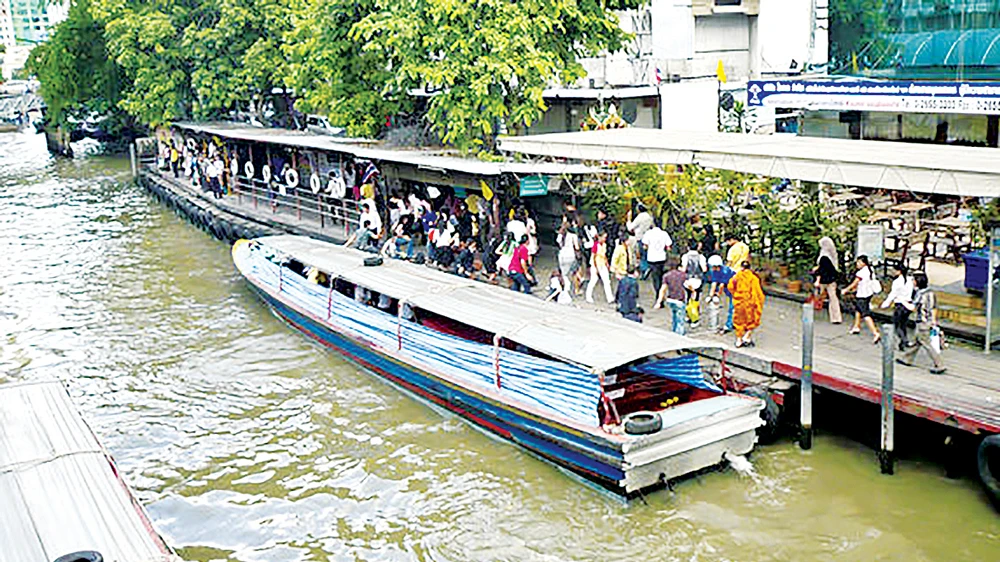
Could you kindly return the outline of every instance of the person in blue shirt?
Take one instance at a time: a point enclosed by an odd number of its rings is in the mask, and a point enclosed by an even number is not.
[[[725,265],[721,256],[717,255],[713,255],[708,259],[709,271],[709,276],[711,284],[709,294],[709,298],[717,296],[722,300],[724,295],[727,306],[727,319],[724,327],[721,331],[722,334],[733,330],[733,307],[732,296],[728,289],[728,282],[736,274],[731,268]]]

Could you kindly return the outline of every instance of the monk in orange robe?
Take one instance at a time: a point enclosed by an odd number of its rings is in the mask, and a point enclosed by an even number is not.
[[[748,261],[743,261],[739,272],[729,281],[728,288],[732,296],[734,309],[733,314],[733,324],[736,335],[736,347],[753,346],[752,331],[760,326],[764,301],[764,296],[759,278],[751,269]]]

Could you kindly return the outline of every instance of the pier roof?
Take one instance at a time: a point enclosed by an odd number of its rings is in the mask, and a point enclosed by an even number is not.
[[[49,562],[69,553],[96,550],[108,561],[133,562],[179,562],[156,533],[142,508],[129,491],[111,460],[77,410],[59,381],[0,384],[0,536],[0,559],[22,562]]]
[[[222,122],[200,123],[181,122],[173,124],[176,128],[201,134],[206,134],[230,139],[341,153],[363,159],[406,164],[429,170],[461,172],[479,176],[499,176],[505,173],[519,175],[547,175],[551,176],[608,173],[607,168],[573,163],[545,162],[492,162],[443,154],[439,152],[415,149],[411,150],[393,149],[374,146],[378,141],[369,139],[343,138],[284,129],[255,127],[236,123]]]
[[[409,303],[414,306],[493,333],[555,358],[587,368],[594,372],[606,371],[649,356],[675,351],[726,347],[716,342],[698,340],[623,319],[616,313],[602,313],[545,301],[504,288],[446,273],[402,260],[387,260],[379,267],[365,267],[362,261],[371,254],[301,236],[282,235],[260,238],[260,243],[332,275]]]
[[[688,165],[695,164],[708,168],[723,169],[774,177],[921,193],[981,197],[1000,197],[1000,150],[993,148],[805,137],[780,134],[758,135],[630,128],[596,131],[549,134],[502,138],[498,140],[499,150],[531,155],[566,158],[587,161],[606,161]]]

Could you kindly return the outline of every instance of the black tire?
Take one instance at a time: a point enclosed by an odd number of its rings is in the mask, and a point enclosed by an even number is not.
[[[383,261],[382,257],[368,257],[364,258],[364,266],[370,267],[382,265]]]
[[[662,419],[657,413],[653,412],[639,411],[626,415],[623,421],[626,433],[634,435],[640,435],[656,433],[662,428]]]
[[[61,556],[52,562],[103,562],[104,560],[101,554],[95,551],[80,551]]]
[[[1000,480],[997,479],[1000,474],[1000,435],[992,435],[987,437],[980,443],[977,454],[978,470],[980,478],[994,506],[1000,509]],[[993,471],[997,468],[997,472]]]
[[[740,392],[744,394],[761,400],[765,403],[765,407],[760,411],[760,416],[765,424],[757,429],[758,442],[762,444],[770,443],[776,440],[779,434],[781,410],[768,391],[759,387],[747,387]]]

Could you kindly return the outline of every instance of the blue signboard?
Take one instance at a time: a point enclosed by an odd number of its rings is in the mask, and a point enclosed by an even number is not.
[[[1000,113],[1000,82],[942,82],[855,80],[825,81],[793,80],[749,81],[747,93],[748,107],[755,107],[848,111],[868,111],[934,113],[994,114]]]

